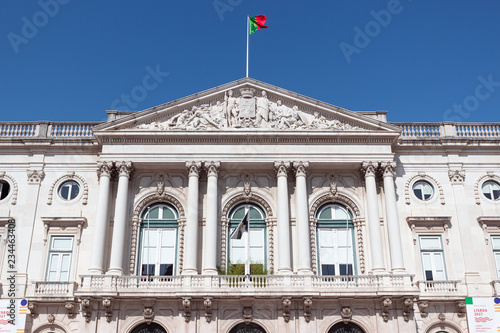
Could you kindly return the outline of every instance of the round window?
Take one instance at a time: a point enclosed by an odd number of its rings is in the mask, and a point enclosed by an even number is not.
[[[73,181],[65,181],[59,188],[59,194],[62,199],[67,200],[71,200],[75,199],[78,195],[80,191],[80,186],[77,182]]]
[[[2,200],[7,197],[10,192],[10,185],[7,181],[3,180],[0,180],[0,200]]]
[[[433,187],[429,182],[425,181],[418,181],[414,183],[413,188],[413,192],[416,197],[421,200],[426,201],[430,200],[433,196],[434,192],[434,188]]]
[[[485,182],[484,182],[482,186],[482,192],[485,197],[491,200],[498,200],[500,197],[500,184],[495,181],[490,180]]]

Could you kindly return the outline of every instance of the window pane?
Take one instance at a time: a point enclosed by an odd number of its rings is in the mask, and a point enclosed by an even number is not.
[[[426,270],[425,273],[425,277],[426,281],[431,281],[435,280],[433,278],[432,270]]]
[[[496,265],[497,273],[497,277],[500,278],[500,252],[495,252],[494,255]]]
[[[330,220],[332,219],[332,210],[329,206],[322,211],[318,217],[319,219]]]
[[[148,264],[150,265],[143,264],[142,266],[141,275],[155,275],[155,265],[153,264]]]
[[[335,275],[335,265],[331,264],[323,264],[321,265],[322,275]]]
[[[423,200],[428,200],[432,197],[433,193],[433,189],[432,185],[425,181],[417,181],[413,186],[413,190],[414,194],[418,199]]]
[[[71,251],[72,250],[72,246],[73,238],[71,237],[53,237],[52,240],[52,250],[67,250]]]
[[[350,216],[347,215],[347,209],[344,208],[337,205],[335,205],[334,208],[334,214],[333,219],[338,220],[343,220],[350,219]]]
[[[6,198],[9,193],[10,187],[9,183],[3,180],[0,180],[0,200]]]
[[[500,249],[500,236],[493,236],[491,237],[492,245],[493,249]]]
[[[79,193],[79,186],[72,186],[71,191],[71,199],[73,199],[77,197]]]
[[[69,192],[69,187],[67,186],[62,186],[60,191],[61,195],[62,198],[68,200],[69,196],[68,194]]]
[[[432,250],[440,250],[442,249],[440,237],[420,237],[420,241],[421,249]]]
[[[351,275],[353,274],[352,271],[353,266],[350,264],[348,265],[342,264],[339,265],[340,275]],[[346,270],[346,265],[347,267],[347,273]]]

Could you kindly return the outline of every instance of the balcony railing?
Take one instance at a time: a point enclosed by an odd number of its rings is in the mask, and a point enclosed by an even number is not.
[[[402,130],[400,139],[414,139],[437,138],[472,138],[495,139],[500,139],[500,123],[462,123],[444,122],[442,123],[393,123],[394,125],[399,126]]]
[[[500,123],[465,123],[443,122],[441,123],[390,123],[401,128],[401,134],[400,139],[450,138],[471,138],[494,139],[500,139]],[[102,123],[98,122],[51,122],[41,121],[39,122],[6,122],[0,123],[0,138],[93,138],[92,127]]]
[[[414,284],[412,275],[327,276],[284,275],[230,276],[205,276],[201,275],[189,276],[157,276],[153,277],[139,276],[118,276],[96,275],[81,276],[81,282],[77,291],[78,295],[98,294],[142,295],[146,294],[163,295],[175,295],[181,293],[188,295],[219,295],[264,294],[275,294],[302,295],[306,293],[310,295],[335,294],[375,295],[391,292],[417,294],[418,290]]]
[[[35,299],[67,299],[79,296],[108,296],[117,295],[133,297],[150,296],[176,296],[181,294],[185,296],[201,296],[205,295],[220,296],[262,295],[323,296],[348,295],[362,297],[367,297],[383,295],[413,295],[422,298],[454,298],[467,296],[465,285],[458,280],[446,281],[413,281],[414,276],[409,274],[393,275],[332,276],[288,275],[265,275],[243,276],[204,275],[182,276],[125,276],[103,275],[82,275],[80,283],[68,282],[33,282],[26,296]],[[496,295],[500,294],[500,281],[493,281],[492,284],[497,291]]]
[[[465,286],[461,284],[461,281],[457,280],[450,280],[448,281],[421,281],[418,283],[421,296],[437,296],[441,297],[452,296],[452,297],[459,296],[466,296],[467,292]]]
[[[74,298],[75,291],[77,290],[78,284],[75,282],[43,282],[37,281],[32,283],[31,288],[27,292],[28,296],[33,299],[41,297],[44,299],[69,299]]]
[[[67,138],[93,138],[92,127],[101,123],[97,122],[62,122],[58,123],[54,122],[34,122],[12,123],[0,123],[0,138]]]

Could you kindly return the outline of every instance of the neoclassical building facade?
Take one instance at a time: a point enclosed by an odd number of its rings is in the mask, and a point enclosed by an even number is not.
[[[397,332],[446,333],[468,332],[464,297],[490,297],[500,295],[500,124],[430,123],[388,123],[385,111],[353,112],[248,78],[138,112],[107,111],[108,120],[100,123],[0,123],[0,240],[2,299],[7,299],[14,280],[16,298],[27,298],[29,313],[25,332],[123,332],[127,333],[198,332],[238,333],[243,332]],[[230,236],[246,218],[250,229],[240,239]],[[245,275],[245,263],[249,264],[250,274]],[[10,245],[14,233],[15,249]]]

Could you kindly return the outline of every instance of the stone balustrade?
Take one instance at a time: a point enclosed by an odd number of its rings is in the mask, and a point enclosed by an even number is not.
[[[441,123],[390,123],[401,128],[401,134],[400,139],[413,139],[436,138],[484,138],[488,139],[500,138],[500,123],[465,123],[443,122]],[[0,138],[93,138],[92,127],[101,123],[99,122],[44,122],[0,122]]]
[[[442,123],[391,123],[402,129],[400,139],[414,139],[437,138],[477,138],[496,139],[500,138],[500,123],[464,123],[444,122]]]
[[[444,296],[463,296],[463,297],[467,296],[466,286],[462,284],[460,280],[450,280],[446,281],[419,281],[418,284],[420,292],[421,297],[426,297],[426,298],[435,296],[441,298]]]
[[[73,282],[45,282],[37,281],[32,283],[31,288],[27,292],[27,296],[31,299],[62,299],[73,299],[79,283]]]

